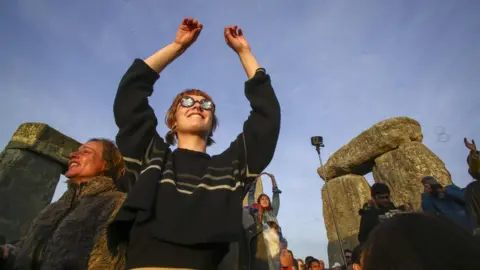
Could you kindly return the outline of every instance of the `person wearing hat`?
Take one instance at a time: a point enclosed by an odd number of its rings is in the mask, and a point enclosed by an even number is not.
[[[342,265],[338,262],[336,262],[332,265],[331,270],[340,270],[342,269]]]
[[[441,185],[433,176],[426,176],[422,178],[422,183],[424,187],[424,191],[421,196],[421,205],[424,212],[438,215],[449,219],[462,226],[473,234],[474,226],[465,198],[463,190],[453,184],[445,186]]]
[[[389,187],[383,183],[374,183],[371,188],[371,195],[372,199],[367,203],[363,205],[362,209],[359,210],[359,214],[361,217],[358,239],[360,243],[365,243],[367,240],[370,233],[380,222],[380,217],[385,216],[386,213],[393,211],[407,211],[405,206],[396,207],[394,203],[391,200]]]

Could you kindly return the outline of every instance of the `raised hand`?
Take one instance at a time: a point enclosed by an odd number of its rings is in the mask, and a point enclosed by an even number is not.
[[[183,48],[187,48],[193,44],[196,40],[200,34],[203,28],[203,26],[198,20],[191,18],[184,18],[178,30],[176,35],[175,42],[176,43],[182,46]]]
[[[251,50],[249,45],[243,34],[243,32],[241,28],[240,28],[239,29],[237,25],[232,26],[229,26],[224,29],[224,34],[225,40],[228,46],[231,48],[238,54],[242,52],[248,52]]]
[[[472,142],[470,144],[467,139],[468,138],[464,138],[464,141],[465,145],[468,149],[472,151],[476,151],[477,150],[476,145],[473,139],[472,138]]]

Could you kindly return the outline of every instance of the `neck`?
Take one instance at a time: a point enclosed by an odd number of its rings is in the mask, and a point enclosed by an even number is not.
[[[194,151],[206,153],[207,141],[206,139],[201,137],[197,135],[189,134],[178,134],[178,148],[180,148]]]
[[[78,185],[82,183],[87,182],[89,181],[90,177],[74,177],[76,178],[71,178],[70,181],[72,183]]]

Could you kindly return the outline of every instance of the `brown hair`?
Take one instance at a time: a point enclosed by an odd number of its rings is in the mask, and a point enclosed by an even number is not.
[[[103,149],[102,154],[102,158],[106,163],[107,170],[104,172],[104,176],[110,177],[114,181],[118,180],[125,172],[125,167],[122,156],[119,149],[117,147],[114,142],[108,139],[100,138],[92,138],[87,142],[98,142],[102,143],[102,147]]]
[[[261,208],[260,201],[262,197],[266,197],[268,199],[269,203],[269,207],[263,210],[265,210],[269,211],[273,210],[271,203],[270,197],[266,194],[261,194],[257,199],[257,203]]]
[[[279,227],[277,223],[273,221],[267,221],[267,225],[271,228],[277,230],[279,230]]]
[[[213,100],[210,95],[201,90],[197,89],[188,89],[176,95],[167,113],[165,119],[166,126],[171,129],[167,133],[165,137],[167,143],[174,146],[177,142],[177,136],[175,122],[175,116],[180,100],[185,96],[194,95],[201,96],[213,102]],[[216,142],[212,139],[213,133],[218,126],[218,120],[215,114],[215,110],[213,108],[212,112],[213,116],[212,124],[212,128],[208,137],[207,142],[207,146],[211,145]]]

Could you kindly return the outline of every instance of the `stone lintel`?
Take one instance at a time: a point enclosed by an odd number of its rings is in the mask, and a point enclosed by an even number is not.
[[[70,153],[76,150],[81,144],[77,141],[65,135],[46,124],[40,123],[23,123],[18,128],[5,148],[5,149],[26,149],[48,157],[58,162],[66,169],[68,165]]]

